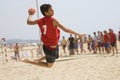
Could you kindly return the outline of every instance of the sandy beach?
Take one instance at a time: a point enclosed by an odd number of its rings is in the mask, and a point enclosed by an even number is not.
[[[115,54],[113,57],[112,54],[109,55],[105,53],[103,54],[95,54],[87,53],[85,54],[76,55],[70,56],[66,56],[68,57],[63,56],[61,57],[57,60],[52,68],[47,68],[35,65],[25,63],[18,61],[14,61],[10,60],[10,61],[6,63],[2,63],[1,56],[0,59],[0,72],[1,70],[0,76],[0,80],[120,80],[120,53],[118,54]],[[62,53],[61,47],[60,50]],[[120,52],[120,49],[119,51]]]

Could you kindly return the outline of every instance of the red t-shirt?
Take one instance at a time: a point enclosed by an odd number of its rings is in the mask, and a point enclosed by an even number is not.
[[[116,40],[116,34],[114,33],[109,33],[110,37],[110,42],[115,42]]]
[[[54,26],[53,23],[54,18],[50,17],[42,17],[44,18],[40,18],[38,21],[38,24],[41,31],[41,39],[44,45],[49,46],[54,46],[58,44],[59,39],[60,35],[60,31],[57,26]]]
[[[104,43],[108,43],[109,42],[109,38],[105,33],[104,38]]]

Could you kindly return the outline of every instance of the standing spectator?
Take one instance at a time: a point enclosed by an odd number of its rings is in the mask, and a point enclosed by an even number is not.
[[[14,57],[16,58],[14,58],[17,62],[18,58],[20,60],[19,50],[19,46],[17,42],[14,47]]]
[[[104,52],[104,37],[103,32],[100,32],[101,36],[101,44],[102,52]]]
[[[69,39],[68,37],[69,47],[70,55],[74,55],[75,54],[74,51],[74,45],[75,47],[74,40],[74,36],[73,38],[71,33]]]
[[[67,55],[66,52],[67,41],[65,37],[63,35],[62,39],[62,43],[61,41],[62,48],[65,54],[66,55]]]
[[[108,54],[110,53],[110,37],[106,30],[104,30],[104,45],[105,49]]]
[[[93,51],[91,49],[91,40],[92,42],[91,38],[92,39],[91,35],[88,35],[87,45],[88,47],[86,48],[90,51],[89,52]]]
[[[79,37],[78,39],[76,34],[74,40],[74,46],[75,44],[74,48],[78,55],[78,43]]]
[[[117,44],[116,40],[117,42],[116,35],[113,31],[112,29],[109,29],[110,40],[111,48],[112,52],[113,50],[113,56],[116,49],[116,53],[118,53]]]
[[[84,42],[82,38],[78,38],[80,39],[80,44],[79,42],[80,46],[81,53],[85,52],[86,54],[86,52],[83,47],[83,44]]]
[[[98,31],[98,37],[97,35],[98,44],[98,48],[100,54],[101,52],[102,44],[103,40],[102,42],[102,36],[100,31]]]
[[[96,54],[97,52],[98,42],[97,38],[98,40],[97,34],[96,36],[96,32],[92,33],[94,34],[92,45],[93,47],[93,51],[95,52],[92,52]]]

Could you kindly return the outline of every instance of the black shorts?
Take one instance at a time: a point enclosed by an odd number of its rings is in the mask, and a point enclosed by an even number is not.
[[[111,46],[114,47],[116,46],[116,42],[111,42]]]
[[[59,50],[58,46],[55,48],[51,48],[47,46],[43,45],[43,49],[46,57],[46,61],[47,63],[51,63],[55,62],[55,59],[59,58]]]

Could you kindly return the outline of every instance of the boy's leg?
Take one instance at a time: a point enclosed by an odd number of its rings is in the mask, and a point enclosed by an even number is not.
[[[41,61],[46,59],[45,55],[44,57],[43,57],[39,59],[33,61],[36,61],[41,62]]]
[[[23,62],[36,65],[39,66],[50,68],[52,67],[54,63],[52,63],[40,62],[32,61],[26,60],[21,61]]]

